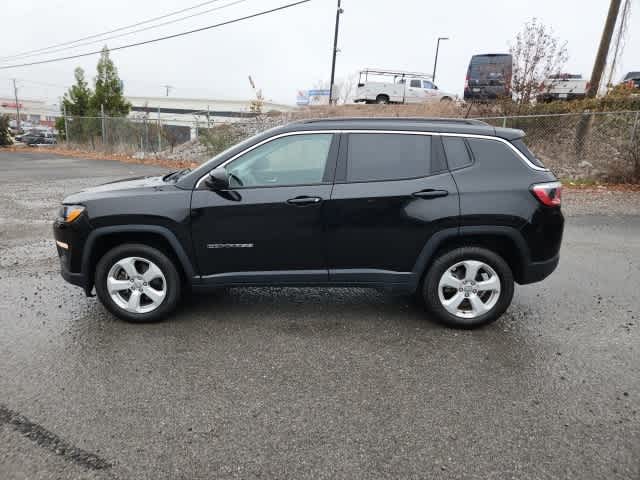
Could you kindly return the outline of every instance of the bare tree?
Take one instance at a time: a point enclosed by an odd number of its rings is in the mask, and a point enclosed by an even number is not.
[[[338,101],[343,104],[352,103],[353,99],[355,95],[359,74],[357,73],[353,73],[342,80],[338,83],[339,89]]]
[[[553,74],[559,73],[568,60],[567,43],[561,41],[555,36],[551,27],[546,26],[535,18],[526,22],[510,47],[510,52],[513,58],[512,91],[516,101],[520,104],[528,104],[535,96],[540,84],[548,77]]]

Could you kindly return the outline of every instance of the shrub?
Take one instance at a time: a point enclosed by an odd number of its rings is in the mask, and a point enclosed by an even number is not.
[[[0,146],[7,146],[12,144],[12,140],[9,131],[9,117],[6,115],[2,115],[0,118]]]

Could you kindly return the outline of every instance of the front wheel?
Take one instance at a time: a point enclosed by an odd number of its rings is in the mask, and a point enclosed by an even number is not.
[[[124,320],[132,322],[150,322],[159,320],[175,309],[181,293],[180,276],[174,264],[163,252],[150,246],[138,244],[126,244],[114,248],[105,254],[97,264],[95,275],[96,293],[101,302],[111,313]]]
[[[511,269],[502,257],[487,249],[476,247],[464,247],[450,251],[437,258],[428,272],[423,283],[422,290],[423,297],[427,306],[440,322],[448,326],[458,328],[474,328],[488,324],[498,319],[510,305],[514,291],[514,281]]]

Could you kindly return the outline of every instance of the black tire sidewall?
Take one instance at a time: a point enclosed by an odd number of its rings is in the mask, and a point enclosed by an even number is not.
[[[514,291],[514,280],[512,272],[506,261],[499,255],[487,249],[479,247],[461,247],[443,254],[436,259],[427,273],[422,286],[422,293],[426,306],[435,316],[439,322],[449,327],[470,329],[486,325],[496,320],[504,313],[511,303]],[[478,317],[471,319],[460,318],[448,312],[441,304],[438,294],[438,285],[441,277],[446,269],[463,260],[476,260],[481,261],[492,267],[500,279],[501,287],[500,296],[495,306],[488,312]]]
[[[159,321],[175,309],[181,294],[181,285],[179,273],[171,259],[158,249],[142,244],[126,244],[114,248],[106,253],[99,261],[96,267],[94,281],[97,295],[102,304],[113,314],[119,318],[132,323],[142,323]],[[147,259],[156,264],[163,272],[166,282],[167,294],[161,305],[151,312],[139,314],[125,311],[112,301],[106,285],[108,273],[114,264],[121,259],[127,257],[139,257]]]

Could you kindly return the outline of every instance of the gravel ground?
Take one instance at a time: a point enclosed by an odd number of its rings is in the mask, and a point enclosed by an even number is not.
[[[623,191],[604,188],[574,189],[565,189],[563,193],[563,210],[566,216],[589,215],[640,215],[640,190],[635,190]]]
[[[468,332],[440,328],[407,298],[362,289],[238,289],[187,299],[175,315],[161,324],[133,325],[114,320],[96,301],[61,280],[51,236],[51,219],[61,198],[72,191],[114,179],[161,170],[147,166],[0,152],[0,479],[191,479],[226,478],[357,479],[361,478],[524,479],[640,479],[640,206],[638,193],[567,191],[564,204],[568,215],[560,267],[545,283],[516,288],[513,304],[501,320],[484,329]]]

